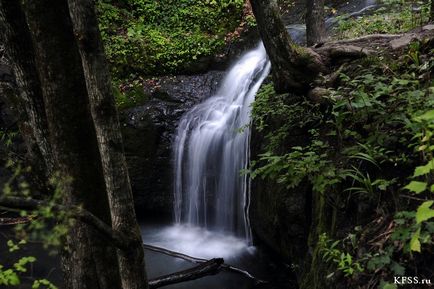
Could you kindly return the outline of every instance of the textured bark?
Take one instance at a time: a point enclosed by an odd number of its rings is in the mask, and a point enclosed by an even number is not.
[[[122,285],[123,289],[140,289],[147,288],[147,282],[141,234],[136,218],[130,182],[124,155],[122,138],[109,71],[104,52],[94,7],[94,2],[90,0],[69,0],[70,12],[74,28],[74,34],[78,43],[90,101],[90,105],[96,131],[110,207],[112,224],[114,230],[126,235],[132,240],[128,251],[118,249],[118,258]]]
[[[150,280],[149,284],[149,288],[157,288],[183,282],[195,280],[209,275],[215,275],[222,269],[223,259],[219,258],[215,258],[217,259],[212,259],[192,268],[167,275],[159,277],[156,279]]]
[[[319,56],[311,50],[299,47],[292,41],[281,19],[278,6],[276,0],[251,0],[252,9],[256,19],[261,37],[272,65],[272,72],[275,89],[278,93],[289,92],[302,92],[306,91],[311,83],[321,70],[325,70]]]
[[[19,1],[14,1],[0,0],[0,31],[1,39],[5,46],[7,57],[13,60],[11,64],[16,80],[16,87],[8,89],[4,93],[10,106],[14,108],[18,115],[18,123],[21,134],[26,144],[31,163],[35,173],[45,177],[51,174],[53,167],[53,162],[51,154],[51,149],[48,140],[48,127],[41,89],[36,70],[30,33],[27,27],[24,15],[20,6]]]
[[[324,42],[325,38],[326,31],[325,27],[324,10],[324,0],[306,0],[306,35],[307,45],[311,46],[315,44]]]
[[[26,17],[31,34],[35,51],[37,68],[44,100],[52,148],[56,166],[62,180],[71,179],[69,182],[63,181],[64,205],[80,205],[107,224],[111,224],[109,208],[105,188],[103,173],[97,143],[96,135],[91,116],[84,77],[79,53],[74,37],[66,0],[27,0],[24,5]],[[89,226],[81,222],[76,222],[70,230],[66,243],[69,249],[64,255],[62,264],[65,274],[65,289],[101,289],[120,288],[120,282],[115,249],[94,230]]]

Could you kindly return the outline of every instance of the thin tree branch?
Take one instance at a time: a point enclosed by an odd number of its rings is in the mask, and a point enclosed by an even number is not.
[[[37,200],[28,198],[28,199],[17,197],[2,197],[0,200],[0,205],[6,208],[28,210],[34,210],[40,207],[47,206],[51,206],[54,211],[67,211],[71,217],[81,221],[84,223],[91,225],[106,238],[111,241],[114,245],[120,249],[124,250],[128,250],[131,240],[126,236],[118,232],[114,231],[111,227],[94,215],[88,211],[82,208],[75,206],[67,206],[56,204],[53,205],[41,200]]]
[[[29,216],[28,217],[24,217],[6,218],[0,218],[0,226],[14,225],[21,224],[29,223],[35,217]]]
[[[215,275],[221,271],[224,260],[221,258],[215,258],[217,259],[212,259],[202,263],[195,267],[185,270],[166,275],[153,279],[148,282],[150,289],[158,288],[172,284],[184,282],[194,280],[210,275]]]

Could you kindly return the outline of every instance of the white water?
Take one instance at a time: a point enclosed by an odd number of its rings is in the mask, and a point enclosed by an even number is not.
[[[203,236],[200,240],[207,240],[208,230],[229,234],[228,238],[238,237],[249,244],[251,240],[251,233],[248,218],[250,182],[247,176],[241,174],[242,169],[247,168],[250,152],[249,148],[250,134],[249,128],[251,105],[260,86],[270,70],[270,66],[265,49],[261,43],[254,49],[246,53],[228,72],[216,94],[194,107],[181,118],[177,131],[174,146],[174,192],[175,200],[174,209],[176,223],[188,225],[183,227],[175,227],[173,232],[178,232],[177,237],[182,238],[183,233],[187,239],[190,235]],[[187,240],[191,249],[195,249],[199,247]],[[233,247],[237,248],[235,239],[230,239]],[[182,252],[186,252],[189,248],[183,248]],[[220,245],[224,246],[225,242]]]
[[[147,238],[147,242],[156,246],[165,248],[199,258],[209,259],[218,257],[223,258],[226,260],[231,260],[244,254],[255,253],[255,248],[247,245],[244,239],[238,238],[232,235],[210,231],[200,227],[185,225],[176,224],[178,225],[163,227],[151,232]]]

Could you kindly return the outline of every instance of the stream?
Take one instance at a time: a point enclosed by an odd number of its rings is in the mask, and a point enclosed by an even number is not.
[[[186,254],[195,257],[208,259],[222,257],[226,263],[248,271],[257,278],[269,281],[260,288],[296,288],[290,266],[283,263],[266,248],[253,242],[249,219],[250,180],[240,172],[248,167],[250,155],[250,117],[251,105],[259,88],[270,71],[270,65],[262,42],[240,57],[227,72],[216,93],[195,106],[181,117],[173,144],[173,183],[174,189],[173,223],[160,223],[152,221],[142,224],[142,234],[145,243]],[[231,289],[254,288],[253,282],[244,276],[236,273],[220,272],[219,274],[188,282],[171,285],[166,288],[184,288]],[[149,279],[195,266],[186,261],[146,250]],[[339,8],[340,12],[355,18],[376,6],[373,0],[365,1],[351,1]],[[300,24],[288,25],[288,30],[295,42],[304,43],[305,26]],[[335,18],[327,18],[326,23],[329,30],[336,22]]]

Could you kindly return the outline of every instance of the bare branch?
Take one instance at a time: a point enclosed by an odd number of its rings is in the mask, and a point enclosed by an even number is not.
[[[65,211],[69,212],[71,217],[81,221],[92,226],[100,233],[117,247],[123,250],[128,250],[131,240],[126,236],[118,232],[114,231],[111,227],[94,215],[88,211],[82,208],[74,206],[67,206],[56,204],[52,205],[44,201],[27,198],[28,199],[17,197],[2,197],[0,200],[0,205],[6,208],[28,210],[35,210],[40,207],[45,206],[51,205],[53,210],[58,211]]]
[[[0,226],[15,225],[19,224],[23,224],[31,222],[34,218],[33,216],[27,216],[29,217],[24,217],[6,218],[0,218]]]
[[[224,260],[221,258],[216,258],[202,263],[198,266],[171,274],[159,277],[157,279],[153,279],[149,281],[149,288],[157,288],[165,286],[172,284],[184,282],[194,280],[210,275],[215,275],[221,271]]]

